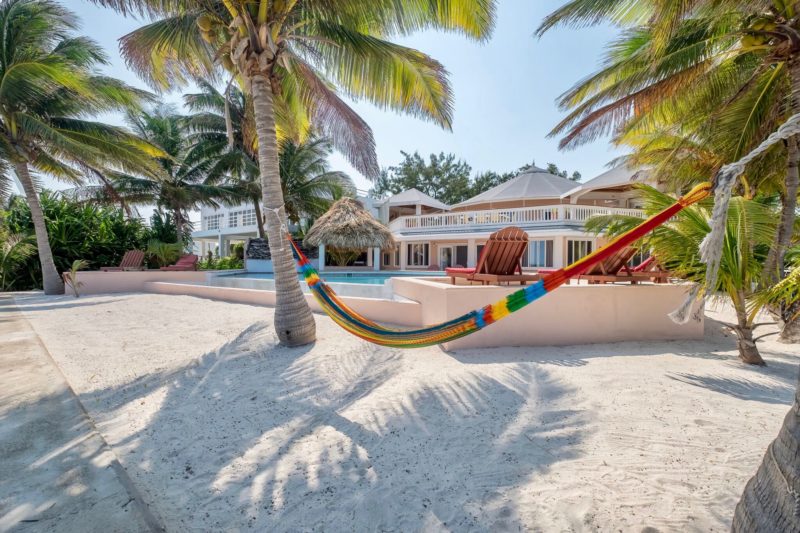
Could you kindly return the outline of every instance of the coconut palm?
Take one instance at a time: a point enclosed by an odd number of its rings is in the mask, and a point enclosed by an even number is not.
[[[186,240],[190,234],[189,211],[203,205],[218,207],[219,201],[236,202],[240,200],[239,194],[234,187],[209,180],[207,174],[211,161],[197,156],[190,141],[186,124],[186,118],[174,112],[173,108],[161,106],[149,111],[140,111],[127,114],[127,122],[134,133],[163,152],[164,156],[156,158],[158,165],[157,170],[149,173],[133,174],[118,172],[110,173],[110,180],[117,195],[129,203],[151,205],[168,210],[172,214],[179,240]]]
[[[632,26],[610,48],[604,67],[560,97],[561,106],[572,111],[551,133],[564,135],[561,146],[574,146],[608,132],[617,133],[617,143],[638,145],[637,150],[647,149],[658,158],[657,172],[672,173],[684,162],[686,144],[697,144],[705,150],[711,145],[716,157],[709,161],[712,173],[724,163],[735,161],[750,151],[791,114],[800,113],[800,25],[794,1],[733,1],[693,0],[679,3],[680,18],[665,20],[675,13],[655,9],[655,3],[621,0],[601,3],[588,0],[574,0],[548,17],[539,29],[540,33],[558,24],[590,24],[605,19]],[[788,139],[785,147],[776,147],[765,157],[783,163],[784,175],[772,181],[776,165],[757,160],[745,175],[779,192],[782,201],[781,222],[765,264],[765,283],[775,283],[782,273],[786,248],[790,245],[798,196],[800,153],[797,138]],[[664,132],[678,129],[681,140],[669,148],[658,146]],[[641,142],[652,133],[656,130],[655,142]]]
[[[208,160],[207,180],[212,183],[227,183],[233,186],[253,205],[256,215],[258,236],[264,238],[263,218],[261,208],[261,193],[252,105],[244,93],[232,84],[228,84],[224,94],[220,92],[209,82],[198,79],[197,84],[202,92],[184,95],[184,104],[193,113],[186,117],[186,123],[189,134],[191,156],[193,160]]]
[[[188,128],[193,132],[190,136],[192,160],[209,159],[208,179],[232,185],[251,201],[255,209],[259,234],[263,238],[263,222],[260,205],[261,193],[257,156],[257,143],[254,133],[252,110],[249,98],[236,87],[229,86],[223,95],[210,84],[200,81],[201,93],[184,95],[184,101],[193,114],[186,117]],[[355,193],[354,186],[346,173],[328,170],[327,159],[332,150],[329,139],[316,137],[307,132],[292,131],[284,125],[279,145],[279,162],[281,183],[286,213],[290,221],[297,223],[304,217],[316,218],[328,210],[333,200]]]
[[[73,36],[79,22],[71,12],[48,0],[5,0],[0,3],[0,27],[4,36],[0,43],[0,195],[9,192],[12,169],[21,185],[31,211],[46,295],[64,293],[64,286],[55,266],[37,190],[37,172],[80,183],[86,165],[134,169],[147,169],[150,160],[147,148],[122,129],[87,120],[93,114],[137,106],[146,95],[116,80],[97,74],[94,67],[106,63],[106,57],[97,44],[87,38]]]
[[[276,116],[282,112],[298,117],[297,123],[312,123],[320,134],[330,137],[336,148],[344,153],[358,170],[371,178],[379,173],[372,134],[365,122],[338,96],[337,87],[353,98],[364,98],[379,106],[409,113],[449,128],[452,112],[449,84],[443,66],[422,52],[389,42],[388,38],[422,29],[440,29],[460,32],[475,39],[486,39],[493,23],[493,0],[432,0],[424,3],[411,0],[293,0],[289,1],[245,0],[93,0],[126,13],[138,11],[160,19],[122,38],[122,52],[129,65],[155,85],[164,87],[178,84],[191,77],[212,75],[216,59],[236,74],[253,101],[263,202],[267,210],[268,234],[276,282],[275,328],[280,341],[288,345],[306,344],[315,340],[314,320],[297,281],[294,262],[282,230],[287,224],[280,182]]]
[[[287,216],[293,222],[298,224],[303,217],[316,218],[328,211],[334,201],[346,196],[354,196],[355,188],[352,182],[343,171],[329,171],[327,159],[331,152],[331,148],[328,139],[311,137],[306,142],[298,143],[287,139],[280,143],[279,161],[281,182]]]
[[[728,326],[736,334],[740,360],[750,364],[764,365],[753,336],[758,308],[748,305],[753,295],[753,287],[763,275],[763,264],[768,248],[774,237],[776,225],[772,210],[758,201],[735,197],[731,201],[726,226],[726,230],[716,290],[730,298],[736,314],[737,322]],[[699,283],[705,283],[706,265],[700,261],[699,246],[710,229],[707,221],[710,217],[711,200],[708,200],[684,210],[668,223],[657,228],[643,239],[642,247],[649,250],[666,269],[685,279]],[[587,222],[586,227],[593,232],[605,231],[613,235],[634,227],[642,221],[638,218],[610,215],[594,217]],[[646,213],[651,215],[661,211],[674,203],[674,198],[651,187],[643,185],[640,189]]]
[[[19,267],[26,259],[35,253],[36,249],[29,235],[13,234],[8,235],[0,235],[0,291],[6,291],[11,290]]]

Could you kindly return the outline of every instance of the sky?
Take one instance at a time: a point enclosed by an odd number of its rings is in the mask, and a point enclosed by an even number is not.
[[[534,160],[540,167],[552,162],[571,173],[577,169],[586,181],[604,171],[608,162],[619,154],[604,138],[571,151],[558,151],[558,138],[548,138],[547,134],[565,114],[556,107],[556,98],[578,81],[597,69],[606,43],[615,36],[616,30],[606,26],[586,29],[558,28],[540,39],[532,34],[544,16],[562,4],[565,0],[499,0],[495,29],[489,42],[477,43],[458,35],[435,32],[421,32],[395,41],[420,50],[440,61],[449,71],[454,97],[454,118],[452,131],[447,131],[431,123],[378,108],[366,102],[352,102],[353,106],[372,128],[376,139],[378,159],[382,167],[397,164],[402,158],[400,151],[417,152],[425,156],[433,152],[451,152],[471,165],[474,173],[491,170],[498,172],[510,171]],[[105,72],[138,87],[147,88],[125,65],[118,51],[118,38],[144,24],[142,20],[127,18],[85,0],[62,0],[83,22],[82,32],[96,40],[106,49],[111,61]],[[349,165],[344,157],[335,153],[330,160],[332,169],[347,171],[359,189],[367,190],[371,184]],[[183,88],[161,96],[162,100],[180,105]],[[119,124],[119,117],[109,116],[105,120]]]

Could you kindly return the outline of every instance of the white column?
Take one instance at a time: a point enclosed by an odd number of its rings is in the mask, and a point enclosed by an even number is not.
[[[468,245],[467,265],[465,266],[472,268],[476,267],[477,263],[477,247],[475,239],[468,239],[467,247]]]
[[[399,266],[400,270],[407,270],[407,243],[402,241],[399,242],[400,250],[400,264]]]
[[[320,243],[319,248],[319,253],[318,251],[319,259],[319,265],[318,269],[319,271],[323,271],[325,267],[325,245]]]
[[[374,247],[373,250],[373,270],[378,271],[380,270],[381,264],[381,249],[378,247]]]
[[[553,241],[553,268],[561,268],[565,266],[566,241],[566,237],[556,237]]]
[[[220,233],[218,237],[218,253],[219,257],[224,257],[225,245],[225,241],[224,236]]]
[[[421,204],[415,204],[415,213],[418,217],[419,216],[422,214],[421,211]]]

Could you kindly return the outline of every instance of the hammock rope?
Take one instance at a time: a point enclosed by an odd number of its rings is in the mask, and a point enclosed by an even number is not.
[[[641,224],[618,236],[594,252],[532,284],[510,294],[495,303],[487,305],[446,322],[417,329],[401,330],[387,328],[361,315],[347,305],[320,277],[307,258],[292,239],[287,235],[300,269],[309,288],[322,309],[338,324],[351,333],[367,341],[384,346],[403,348],[416,348],[440,344],[458,339],[482,329],[537,300],[616,252],[632,244],[685,208],[709,196],[713,188],[709,182],[697,186],[666,209],[644,220]]]

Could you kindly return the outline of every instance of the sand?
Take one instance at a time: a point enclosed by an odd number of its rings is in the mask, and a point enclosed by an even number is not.
[[[800,349],[765,340],[761,346],[768,368],[751,368],[738,362],[733,341],[715,320],[730,315],[729,311],[708,312],[706,340],[542,348],[512,348],[446,353],[437,347],[405,351],[376,347],[349,335],[325,317],[317,316],[318,340],[313,346],[291,349],[276,346],[271,309],[179,296],[138,294],[71,298],[18,297],[18,302],[151,509],[168,531],[415,531],[727,531],[737,500],[781,423],[792,399]]]

